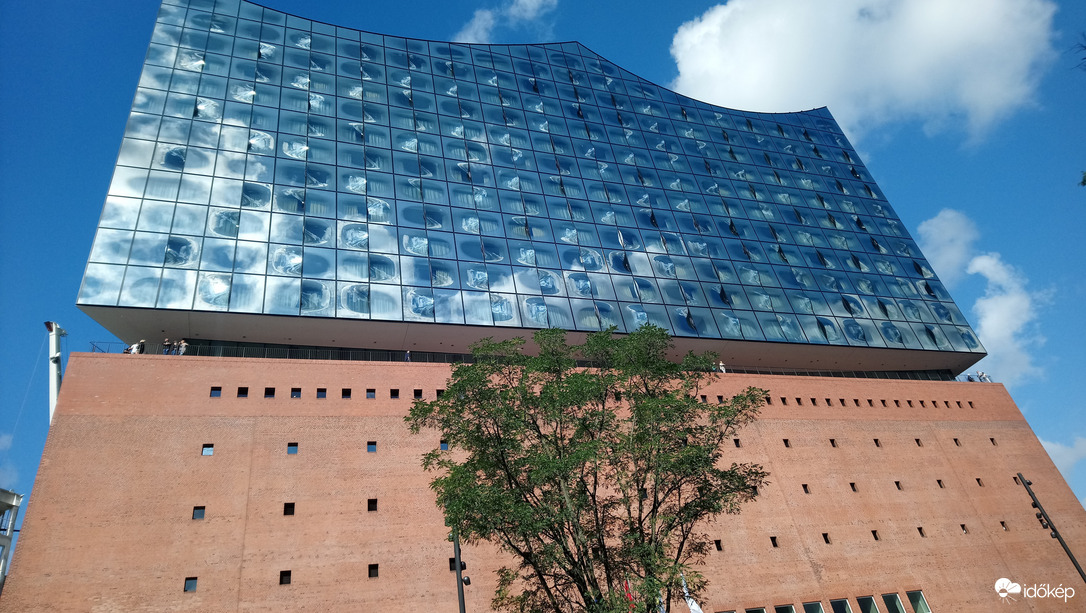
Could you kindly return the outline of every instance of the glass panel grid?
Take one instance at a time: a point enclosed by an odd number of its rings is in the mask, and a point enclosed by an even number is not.
[[[978,339],[827,110],[774,114],[737,111],[698,102],[652,85],[576,44],[499,46],[454,45],[388,37],[310,22],[243,2],[211,9],[182,0],[162,7],[78,301],[83,304],[420,321],[594,330],[615,324],[621,332],[650,321],[677,336],[983,353]]]

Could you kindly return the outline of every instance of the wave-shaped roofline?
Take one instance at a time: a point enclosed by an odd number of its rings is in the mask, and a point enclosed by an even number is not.
[[[540,47],[575,45],[581,50],[586,51],[600,61],[608,62],[619,70],[645,83],[696,103],[732,112],[766,117],[777,116],[793,116],[797,115],[810,116],[823,115],[832,121],[840,134],[851,144],[826,105],[803,110],[770,112],[740,109],[707,102],[676,91],[667,86],[661,85],[625,68],[617,63],[594,51],[586,45],[577,40],[523,43],[471,43],[395,35],[331,23],[299,15],[247,0],[241,0],[241,2],[290,17],[325,25],[337,30],[344,29],[375,36],[397,38],[406,41],[412,40],[421,42],[472,47]],[[334,36],[339,37],[337,32]]]

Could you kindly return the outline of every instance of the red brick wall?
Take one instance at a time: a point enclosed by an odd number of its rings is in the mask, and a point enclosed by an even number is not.
[[[0,611],[375,610],[456,610],[455,582],[447,564],[453,552],[418,457],[439,444],[437,434],[411,436],[402,422],[416,388],[429,400],[449,377],[449,365],[425,364],[77,354],[72,355]],[[1086,548],[1086,515],[1001,385],[727,374],[705,394],[710,402],[751,385],[767,388],[773,400],[757,422],[739,434],[741,447],[728,449],[731,460],[762,462],[772,475],[757,501],[705,528],[724,550],[710,553],[702,570],[712,582],[701,603],[706,612],[821,601],[828,612],[831,599],[876,595],[922,589],[935,612],[985,610],[1000,604],[992,586],[1002,576],[1024,584],[1078,585],[1085,600],[1086,590],[1058,545],[1035,521],[1028,494],[1012,478],[1023,471],[1072,547]],[[464,554],[473,583],[466,590],[469,610],[487,610],[499,557],[489,548],[468,548]],[[1018,599],[1020,610],[1074,611],[1075,602]],[[197,591],[183,593],[184,578],[199,577]],[[280,570],[292,570],[292,585],[278,585]],[[207,507],[204,520],[190,519],[196,505]],[[283,516],[284,502],[295,502],[295,516]],[[379,564],[379,578],[367,578],[368,564]],[[214,443],[214,456],[200,455],[205,443]],[[236,398],[239,385],[249,387],[249,398]],[[299,444],[297,455],[287,455],[287,442]],[[275,398],[264,399],[264,387],[275,387]],[[366,452],[366,441],[377,441],[377,453]],[[378,499],[378,511],[366,511],[370,498]],[[327,399],[315,398],[318,386],[327,389]],[[210,398],[211,386],[221,387],[221,397]],[[351,388],[351,399],[341,399],[341,388]]]

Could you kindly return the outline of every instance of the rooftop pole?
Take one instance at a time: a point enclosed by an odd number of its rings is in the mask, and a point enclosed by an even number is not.
[[[43,323],[49,333],[50,346],[48,359],[50,370],[49,381],[50,385],[49,392],[49,423],[51,423],[54,414],[62,378],[62,371],[60,338],[68,334],[57,322],[47,321]]]

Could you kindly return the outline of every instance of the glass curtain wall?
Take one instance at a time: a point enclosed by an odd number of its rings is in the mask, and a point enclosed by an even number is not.
[[[159,13],[78,301],[90,305],[538,328],[628,331],[650,322],[677,336],[966,352],[984,351],[967,322],[826,108],[774,115],[732,110],[685,98],[622,69],[576,43],[532,45],[468,45],[393,37],[319,23],[239,1],[165,0]]]

